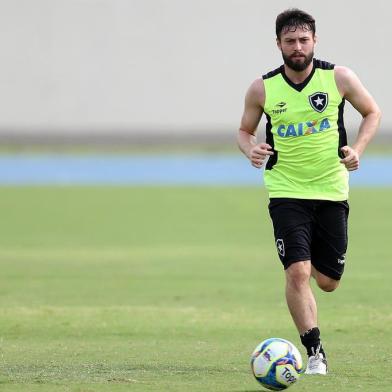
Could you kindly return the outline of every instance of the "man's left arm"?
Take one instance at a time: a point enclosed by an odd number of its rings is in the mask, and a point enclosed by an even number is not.
[[[338,88],[342,96],[349,101],[356,110],[361,114],[363,118],[360,125],[357,137],[352,147],[348,146],[341,147],[345,157],[340,162],[345,165],[347,169],[351,171],[359,168],[359,159],[368,144],[375,134],[380,124],[381,112],[376,102],[360,81],[353,71],[345,67],[337,66],[335,69],[335,77]]]

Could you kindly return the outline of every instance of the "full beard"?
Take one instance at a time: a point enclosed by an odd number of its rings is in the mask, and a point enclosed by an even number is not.
[[[291,69],[298,72],[304,71],[311,63],[313,59],[314,55],[314,54],[313,50],[308,56],[304,56],[304,60],[302,62],[294,61],[292,60],[290,56],[286,56],[282,51],[282,56],[285,64]]]

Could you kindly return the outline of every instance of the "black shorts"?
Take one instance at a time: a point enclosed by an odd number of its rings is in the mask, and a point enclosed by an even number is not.
[[[318,271],[335,280],[339,280],[343,274],[348,240],[347,235],[347,223],[349,208],[347,201],[340,201],[314,200],[283,198],[271,198],[269,205],[269,210],[274,228],[275,241],[280,259],[285,269],[295,262],[310,260],[312,264]]]

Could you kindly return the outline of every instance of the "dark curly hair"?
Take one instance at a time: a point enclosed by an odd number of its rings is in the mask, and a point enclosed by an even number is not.
[[[312,31],[314,36],[316,31],[315,20],[311,15],[299,9],[295,8],[290,9],[286,10],[278,15],[276,21],[276,35],[279,40],[282,32],[291,31],[295,31],[299,27],[303,28],[309,31]]]

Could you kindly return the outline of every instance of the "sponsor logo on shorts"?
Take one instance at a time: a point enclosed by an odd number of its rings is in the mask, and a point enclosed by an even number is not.
[[[338,258],[337,262],[342,265],[346,264],[345,263],[345,257],[347,256],[343,255],[339,258]]]
[[[280,256],[281,255],[283,257],[285,256],[285,252],[284,243],[283,239],[277,239],[276,242],[277,249]]]

